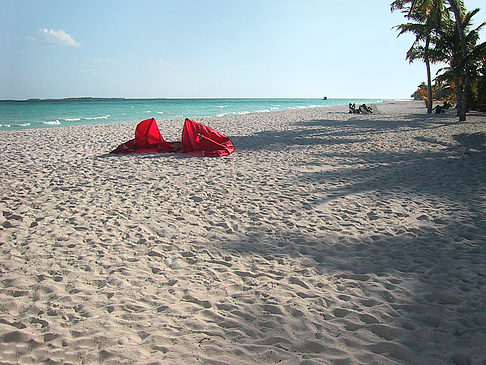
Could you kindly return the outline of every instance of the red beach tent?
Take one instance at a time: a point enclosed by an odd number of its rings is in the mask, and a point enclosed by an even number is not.
[[[186,118],[183,129],[181,142],[169,142],[165,141],[161,134],[154,118],[142,121],[137,125],[135,133],[135,138],[120,145],[110,153],[133,153],[168,152],[188,153],[198,156],[224,156],[233,153],[235,149],[230,139],[223,134],[202,124]]]

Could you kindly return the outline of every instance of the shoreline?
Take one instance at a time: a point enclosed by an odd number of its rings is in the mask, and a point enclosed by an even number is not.
[[[152,116],[156,117],[160,120],[168,120],[185,116],[195,119],[205,116],[212,117],[230,115],[243,115],[255,112],[272,112],[276,110],[297,110],[323,106],[328,107],[350,102],[361,103],[370,103],[380,101],[380,99],[323,99],[261,98],[189,99],[91,99],[67,100],[69,99],[37,101],[7,101],[0,105],[0,113],[3,117],[0,121],[0,130],[10,130],[44,128],[66,126],[103,124],[140,121]]]
[[[0,167],[2,171],[0,207],[0,360],[9,363],[69,362],[182,364],[191,362],[241,364],[270,363],[350,364],[355,363],[481,363],[485,361],[486,321],[484,310],[486,279],[486,129],[484,114],[468,115],[467,122],[458,122],[454,112],[427,116],[423,102],[391,101],[378,104],[378,115],[347,114],[347,106],[280,111],[219,117],[194,118],[232,138],[236,153],[222,158],[197,158],[173,154],[109,155],[109,151],[133,136],[137,122],[14,130],[0,134]],[[158,120],[160,132],[167,141],[180,139],[183,119]]]

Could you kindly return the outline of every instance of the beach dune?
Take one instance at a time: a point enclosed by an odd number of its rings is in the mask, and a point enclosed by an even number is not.
[[[466,122],[458,122],[454,113],[427,116],[422,102],[396,101],[379,104],[379,115],[349,115],[346,106],[208,118],[199,121],[231,137],[237,152],[224,158],[198,158],[172,154],[110,155],[114,147],[133,136],[136,123],[37,129],[0,132],[1,195],[0,200],[0,361],[4,364],[62,363],[147,364],[486,364],[486,115],[472,113]],[[158,123],[166,140],[178,140],[183,119]]]

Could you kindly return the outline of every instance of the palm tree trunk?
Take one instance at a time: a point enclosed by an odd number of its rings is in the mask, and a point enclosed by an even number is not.
[[[430,114],[432,113],[432,108],[433,100],[432,89],[431,72],[430,67],[429,52],[430,37],[427,37],[425,47],[424,61],[425,61],[427,73],[427,97],[428,95],[427,102],[427,113]]]
[[[462,97],[462,109],[458,119],[461,121],[466,121],[466,113],[468,109],[468,96],[469,98],[471,88],[469,62],[467,52],[464,30],[461,13],[460,12],[456,0],[448,0],[454,14],[459,35],[461,44],[461,50],[463,58],[465,70],[464,91]]]
[[[463,104],[463,92],[462,87],[460,82],[460,78],[458,75],[454,75],[454,81],[456,94],[457,112],[457,116],[460,116],[463,108],[462,102]]]

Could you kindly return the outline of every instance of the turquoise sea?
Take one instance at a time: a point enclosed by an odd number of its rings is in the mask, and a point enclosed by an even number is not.
[[[153,117],[158,120],[163,119],[189,118],[193,119],[209,116],[238,115],[256,112],[270,112],[285,110],[345,105],[349,103],[368,104],[383,101],[378,99],[312,99],[270,98],[260,99],[242,98],[182,99],[116,99],[94,98],[80,98],[78,99],[65,99],[12,101],[4,100],[0,101],[0,130],[7,130],[54,127],[77,125],[98,124],[139,121]]]

